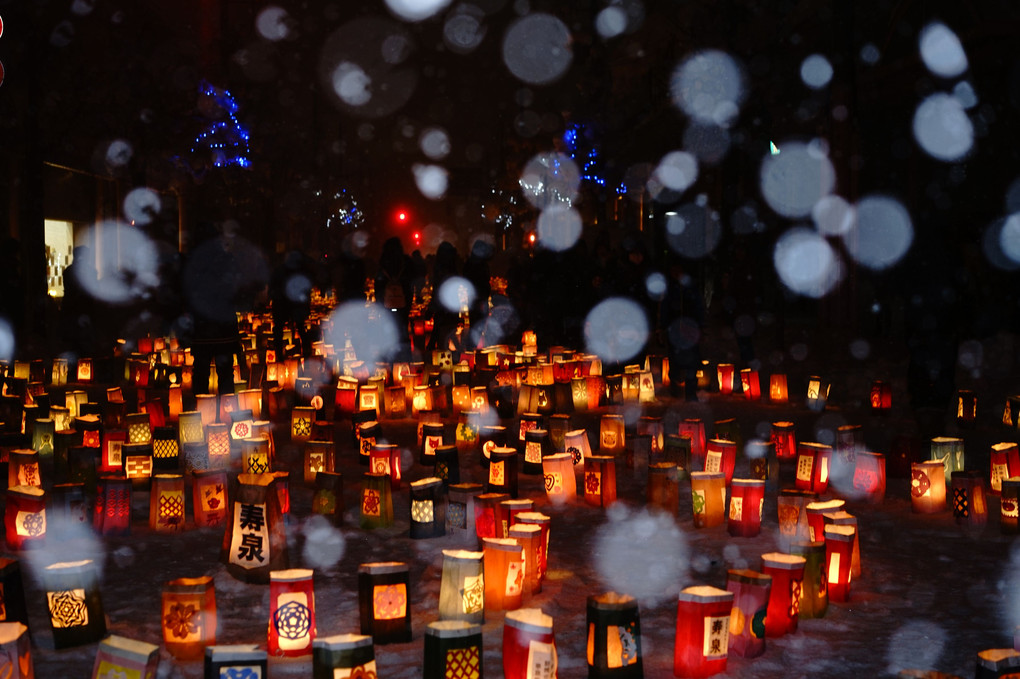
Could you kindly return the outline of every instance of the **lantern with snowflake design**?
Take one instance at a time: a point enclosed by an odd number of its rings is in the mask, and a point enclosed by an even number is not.
[[[679,677],[706,677],[725,671],[727,663],[729,640],[730,619],[734,598],[734,593],[710,586],[702,585],[684,588],[680,593],[678,600],[674,656],[674,674]]]
[[[106,679],[114,677],[132,677],[145,678],[156,677],[159,663],[159,646],[117,635],[110,635],[99,643],[93,667],[92,679]]]
[[[410,483],[410,538],[417,539],[440,537],[445,534],[445,520],[442,516],[442,505],[440,501],[442,493],[442,480],[434,477],[429,477]]]
[[[391,485],[389,476],[385,474],[365,473],[362,477],[362,483],[360,505],[360,524],[362,528],[371,529],[389,527],[393,522],[393,507]]]
[[[482,538],[485,593],[485,608],[492,611],[517,609],[521,606],[525,579],[525,563],[523,549],[516,540],[509,538]]]
[[[911,463],[911,500],[913,511],[920,513],[936,513],[945,509],[946,503],[946,491],[944,475],[944,466],[941,460]]]
[[[162,593],[161,624],[164,644],[171,655],[182,660],[195,660],[203,657],[206,647],[215,644],[217,628],[217,613],[214,584],[211,576],[202,576],[195,578],[180,578],[170,581],[164,585]]]
[[[316,409],[311,406],[296,406],[291,410],[290,425],[290,435],[292,441],[302,443],[311,439],[313,425],[315,421]]]
[[[641,654],[641,640],[638,604],[632,597],[611,592],[600,595],[588,597],[586,606],[588,675],[590,679],[638,679],[643,677],[643,664]]]
[[[734,604],[731,611],[729,639],[729,650],[745,658],[757,657],[765,652],[765,620],[772,582],[772,576],[747,569],[732,569],[727,571],[727,581],[726,590],[734,593]]]
[[[149,524],[151,529],[158,533],[177,533],[183,531],[185,523],[185,486],[184,477],[179,474],[157,474],[152,477],[152,483],[150,491],[150,501]]]
[[[312,652],[312,646],[316,633],[315,597],[312,570],[297,568],[270,572],[270,610],[268,630],[268,653],[273,656],[298,657],[308,655]]]
[[[371,635],[375,644],[401,643],[412,640],[411,615],[408,596],[409,574],[408,564],[401,562],[376,562],[361,564],[358,571],[359,608],[362,634]]]
[[[312,679],[378,679],[372,636],[353,634],[341,634],[317,639],[313,642],[312,659]],[[261,674],[250,679],[261,679]]]
[[[484,591],[483,552],[463,550],[443,550],[444,557],[438,608],[439,620],[456,620],[479,623],[484,622]]]
[[[262,679],[267,677],[267,652],[254,645],[238,645],[223,645],[207,647],[205,652],[204,669],[203,679]]]
[[[55,648],[60,649],[99,641],[105,635],[106,626],[96,570],[92,559],[79,561],[55,563],[45,567],[42,574],[47,607]]]
[[[806,561],[805,557],[775,552],[762,554],[762,573],[772,576],[772,584],[765,621],[765,632],[767,637],[778,637],[796,631],[799,618],[799,608]]]

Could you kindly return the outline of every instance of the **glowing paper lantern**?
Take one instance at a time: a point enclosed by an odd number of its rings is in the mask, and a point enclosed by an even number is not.
[[[704,423],[701,419],[689,418],[681,421],[678,425],[678,434],[682,437],[686,436],[690,441],[690,471],[705,471],[706,436]]]
[[[717,376],[719,387],[719,393],[725,395],[732,394],[734,390],[735,380],[735,368],[733,364],[727,363],[721,363],[717,365]]]
[[[534,524],[515,524],[510,526],[507,532],[507,537],[515,541],[521,546],[524,560],[524,592],[531,594],[540,593],[542,588],[542,581],[544,573],[540,571],[539,565],[544,549],[542,527]]]
[[[1013,649],[985,649],[977,653],[975,679],[1009,679],[1020,673],[1020,651]]]
[[[103,536],[127,535],[130,533],[131,505],[131,481],[121,476],[101,476],[97,482],[97,492],[93,512],[93,527]]]
[[[533,501],[530,499],[503,499],[497,504],[496,519],[496,537],[502,538],[509,537],[509,529],[516,521],[517,517],[522,513],[533,511]]]
[[[852,526],[855,530],[851,548],[851,574],[853,578],[860,578],[861,572],[860,535],[857,517],[842,510],[823,514],[824,526],[835,525]]]
[[[1020,452],[1016,443],[1012,442],[1000,442],[991,446],[990,457],[990,486],[992,494],[997,496],[1000,492],[1002,479],[1020,475]]]
[[[456,538],[458,543],[476,545],[478,541],[475,525],[475,498],[484,492],[484,485],[473,483],[450,484],[448,491],[448,497],[446,513],[446,532]]]
[[[93,360],[90,358],[78,358],[76,368],[76,381],[83,384],[90,384],[93,380]]]
[[[490,460],[486,488],[487,493],[505,493],[511,497],[516,497],[518,492],[518,480],[517,449],[510,447],[494,447],[490,452]]]
[[[355,427],[356,437],[358,448],[358,461],[361,466],[371,466],[371,452],[380,442],[382,435],[382,428],[380,423],[375,420],[369,420],[359,424]]]
[[[616,500],[616,468],[614,458],[609,456],[593,455],[585,459],[584,470],[584,490],[585,502],[590,506],[606,508],[612,505]]]
[[[231,502],[230,520],[226,526],[220,558],[232,576],[244,582],[268,583],[271,571],[286,569],[288,562],[285,529],[283,522],[278,492],[274,484],[276,477],[270,474],[255,475],[239,474],[237,492]]]
[[[125,423],[128,434],[128,442],[135,444],[148,444],[152,442],[152,430],[148,413],[132,413],[125,416]]]
[[[444,558],[438,608],[440,620],[456,620],[479,623],[484,622],[484,596],[485,590],[483,564],[483,552],[462,550],[443,550]]]
[[[426,628],[424,640],[424,654],[423,679],[480,679],[482,675],[482,629],[480,625],[465,621],[449,620],[442,620],[429,623]]]
[[[707,445],[704,468],[704,472],[718,472],[724,475],[726,485],[729,485],[733,477],[736,461],[737,444],[730,440],[712,438],[708,441]]]
[[[679,677],[708,677],[726,670],[729,641],[730,618],[735,593],[709,586],[693,586],[682,589],[678,599],[674,660],[674,674]]]
[[[809,490],[819,493],[824,493],[828,490],[830,468],[832,457],[832,447],[828,445],[814,442],[802,442],[797,445],[796,460],[795,487],[804,490]]]
[[[104,679],[108,677],[156,677],[159,661],[159,646],[116,635],[110,635],[99,643],[93,667],[92,675],[93,679]]]
[[[876,414],[883,414],[888,412],[891,407],[891,385],[881,380],[876,380],[871,384],[870,395],[871,411]]]
[[[378,676],[374,652],[373,640],[371,636],[354,634],[341,634],[328,637],[316,638],[312,644],[312,679],[331,679],[338,678],[361,679],[374,679]],[[265,675],[252,675],[259,678]]]
[[[157,533],[178,533],[184,529],[185,521],[185,484],[183,476],[179,474],[157,474],[152,477],[152,483],[150,493],[149,527]]]
[[[334,471],[335,459],[335,447],[333,441],[311,440],[304,445],[303,462],[303,479],[305,484],[310,486],[314,484],[317,473],[323,471]]]
[[[733,479],[731,486],[731,493],[728,517],[728,531],[730,535],[742,537],[753,537],[759,534],[762,520],[764,502],[765,484],[764,480],[744,479]]]
[[[819,411],[825,408],[831,385],[829,382],[818,376],[809,376],[808,381],[806,400],[806,404],[808,408],[815,411]]]
[[[871,503],[880,503],[884,498],[886,487],[886,468],[884,455],[865,451],[861,451],[856,454],[853,481],[853,493],[855,497]]]
[[[792,543],[789,547],[789,553],[794,555],[803,557],[805,561],[798,614],[800,618],[819,618],[825,615],[828,605],[828,594],[826,564],[826,552],[825,545],[824,541],[800,541]]]
[[[193,474],[193,510],[195,525],[200,528],[221,526],[225,524],[229,513],[227,486],[228,482],[227,473],[223,470],[195,470]]]
[[[691,472],[692,504],[692,511],[695,528],[707,528],[722,524],[725,518],[726,494],[726,481],[723,472]]]
[[[268,653],[273,656],[299,657],[310,654],[316,634],[316,625],[313,571],[309,569],[290,569],[270,572],[270,612],[268,630]]]
[[[195,578],[180,578],[167,582],[162,591],[161,622],[163,642],[170,654],[176,658],[183,660],[194,660],[204,657],[206,647],[215,644],[217,625],[217,613],[214,584],[211,576],[202,576]]]
[[[1003,534],[1014,534],[1018,532],[1018,521],[1020,502],[1020,477],[1011,477],[1006,479],[1002,479],[1001,486],[1000,513],[1000,529]]]
[[[943,463],[939,460],[911,464],[911,502],[913,511],[919,513],[936,513],[944,510],[946,506],[946,490]]]
[[[361,515],[360,524],[362,528],[380,528],[392,525],[393,519],[393,510],[390,478],[387,474],[365,473],[362,478],[361,503],[360,501]]]
[[[769,399],[771,403],[788,403],[787,375],[780,373],[770,375],[769,394]]]
[[[442,480],[434,477],[429,477],[410,483],[410,538],[417,539],[440,537],[445,534],[445,520],[442,516],[440,499],[442,492]]]
[[[81,561],[54,563],[44,568],[42,573],[48,613],[53,635],[54,646],[58,649],[100,641],[106,632],[106,623],[94,564],[90,559]]]
[[[441,423],[422,423],[422,440],[419,455],[419,463],[423,465],[430,466],[434,465],[434,455],[437,448],[446,444],[445,437],[445,426]]]
[[[207,647],[205,652],[204,671],[203,679],[219,679],[227,677],[234,677],[243,678],[250,677],[256,679],[267,677],[267,652],[254,645],[221,645]]]
[[[314,491],[312,499],[312,513],[326,518],[335,526],[342,526],[345,507],[343,492],[343,479],[341,473],[329,472],[319,472],[316,478]]]
[[[372,637],[375,644],[400,643],[410,641],[412,633],[408,589],[409,577],[408,564],[400,562],[377,562],[361,564],[358,570],[359,605],[361,628],[361,633]]]
[[[960,471],[955,473],[951,482],[953,514],[957,525],[969,528],[983,528],[987,522],[988,511],[982,473],[975,471]]]
[[[641,655],[639,610],[637,602],[630,596],[609,592],[601,595],[588,597],[586,608],[588,677],[600,679],[634,679],[643,677],[643,664]]]
[[[195,444],[206,443],[204,427],[201,413],[197,411],[183,411],[178,418],[178,426],[180,442],[183,444]]]
[[[553,629],[553,618],[539,609],[528,608],[506,612],[504,621],[502,651],[504,679],[556,679],[558,661]]]
[[[626,444],[625,429],[625,422],[623,416],[619,414],[603,414],[600,421],[599,449],[601,454],[614,454],[624,450]]]
[[[576,483],[573,459],[571,453],[560,453],[544,457],[543,463],[543,477],[545,489],[548,497],[554,504],[563,504],[573,500],[576,496]]]
[[[845,504],[845,501],[841,499],[832,499],[824,501],[815,501],[809,502],[805,505],[805,509],[808,529],[806,539],[813,541],[823,540],[824,518],[825,514],[835,512],[841,510]]]
[[[640,437],[647,437],[649,441],[649,450],[648,452],[650,459],[660,458],[663,454],[664,444],[664,430],[662,418],[658,416],[640,416],[636,425],[636,434]],[[628,449],[614,451],[615,456],[621,453],[626,453],[625,457],[629,469],[632,465],[633,452]]]
[[[647,505],[651,508],[655,508],[675,517],[679,510],[679,490],[678,469],[675,464],[667,462],[649,464],[646,494],[647,498]]]
[[[963,426],[967,426],[971,425],[975,422],[977,413],[977,396],[973,391],[967,390],[958,390],[956,396],[957,407],[956,418],[958,423]]]
[[[310,406],[296,406],[291,410],[290,425],[290,434],[292,442],[301,443],[311,440],[312,428],[315,421],[316,409]]]
[[[758,371],[748,368],[740,370],[740,377],[744,395],[747,400],[760,400],[761,396],[760,381]]]
[[[773,552],[762,555],[762,572],[772,577],[772,584],[765,621],[765,633],[767,637],[779,637],[796,630],[799,616],[799,605],[802,589],[803,575],[806,559],[800,556]]]
[[[28,627],[20,622],[0,622],[0,668],[7,679],[32,679],[35,675],[31,652],[31,642],[28,632]]]
[[[942,461],[944,466],[944,474],[946,482],[950,484],[953,473],[964,470],[964,440],[956,437],[936,437],[930,440],[930,459]]]
[[[46,493],[42,488],[35,486],[15,486],[6,490],[5,517],[5,542],[8,549],[17,551],[45,540],[47,528]]]
[[[8,487],[25,486],[42,486],[42,479],[40,474],[39,457],[36,451],[29,449],[16,449],[10,451],[8,455]]]
[[[40,456],[40,458],[52,458],[54,450],[55,434],[55,421],[50,418],[37,418],[35,422],[32,435],[32,449],[36,451]],[[123,436],[126,440],[126,431]]]
[[[727,572],[727,591],[733,592],[734,598],[730,617],[729,650],[745,658],[757,657],[765,652],[765,621],[772,581],[771,576],[748,569],[732,569]]]
[[[543,458],[546,453],[548,445],[548,431],[544,429],[533,429],[525,433],[525,437],[523,451],[523,460],[521,470],[522,473],[533,475],[541,474],[543,470]]]
[[[485,608],[492,611],[517,609],[521,606],[525,580],[525,561],[523,549],[516,540],[509,538],[482,538],[485,593]]]
[[[565,433],[565,452],[571,455],[572,460],[575,467],[583,467],[584,460],[592,454],[586,429],[577,429]]]
[[[241,473],[248,474],[265,474],[272,471],[269,452],[268,439],[261,438],[246,438],[240,440]]]
[[[824,538],[826,549],[826,567],[828,596],[831,601],[844,602],[849,600],[852,571],[852,551],[856,530],[852,525],[830,525],[825,527]]]
[[[480,461],[483,468],[487,468],[489,464],[490,455],[493,448],[498,447],[505,446],[507,440],[506,427],[499,425],[487,425],[480,428],[479,437],[479,446],[481,453]]]
[[[455,429],[455,445],[460,452],[467,453],[473,452],[478,445],[479,437],[479,411],[475,410],[465,409],[460,413],[457,425]]]

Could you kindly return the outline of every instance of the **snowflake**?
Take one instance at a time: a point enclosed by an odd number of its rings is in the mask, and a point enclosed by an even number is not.
[[[164,626],[171,631],[174,637],[185,639],[191,634],[195,634],[198,630],[197,619],[199,612],[195,605],[176,603],[171,606],[170,611],[164,617]]]
[[[292,640],[301,639],[308,635],[311,629],[311,614],[308,607],[296,601],[290,601],[279,607],[273,614],[273,624],[280,637]]]
[[[592,495],[600,493],[600,478],[599,474],[590,471],[585,477],[585,485],[587,493]]]

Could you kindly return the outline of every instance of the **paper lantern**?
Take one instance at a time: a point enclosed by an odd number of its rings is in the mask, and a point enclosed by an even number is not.
[[[369,420],[359,424],[355,427],[356,437],[358,448],[358,463],[363,466],[371,466],[371,452],[380,441],[382,434],[382,428],[380,423],[376,420]]]
[[[788,397],[787,378],[785,374],[779,373],[770,375],[769,394],[769,401],[772,403],[788,403]]]
[[[803,573],[806,562],[805,557],[775,552],[762,554],[762,572],[773,577],[765,621],[765,633],[767,637],[780,637],[797,629],[799,616],[799,605],[802,589]]]
[[[584,467],[584,492],[585,502],[590,506],[606,508],[612,505],[616,500],[616,467],[614,457],[599,455],[592,455],[585,460]]]
[[[499,425],[488,425],[481,427],[479,435],[479,446],[481,453],[480,460],[483,468],[487,468],[489,464],[490,455],[493,448],[497,447],[506,446],[507,440],[506,431],[506,427]]]
[[[1013,649],[985,649],[977,653],[975,679],[1012,679],[1020,674],[1020,651]]]
[[[362,478],[361,499],[360,504],[361,514],[360,527],[369,529],[387,527],[393,524],[393,508],[390,477],[385,474],[365,473]]]
[[[504,679],[556,679],[558,661],[553,629],[553,619],[540,609],[527,608],[506,612],[504,621],[502,651]]]
[[[98,580],[93,561],[87,560],[55,563],[45,567],[42,572],[45,597],[55,648],[60,649],[99,641],[106,634],[106,623],[99,589]]]
[[[534,475],[541,474],[543,470],[543,458],[546,453],[548,446],[548,431],[545,429],[533,429],[526,432],[523,447],[523,460],[521,468],[521,472],[525,474]]]
[[[1012,442],[1000,442],[991,446],[990,457],[990,491],[994,496],[1000,493],[1002,479],[1020,475],[1020,452],[1016,443]]]
[[[339,678],[362,679],[374,679],[378,676],[374,652],[373,640],[371,636],[354,634],[341,634],[328,637],[317,638],[312,643],[312,679],[330,679]],[[252,675],[254,679],[265,675]]]
[[[750,368],[745,368],[740,371],[740,376],[744,397],[748,400],[760,400],[761,396],[760,381],[758,371]]]
[[[857,454],[865,448],[862,439],[862,426],[857,424],[841,425],[836,429],[836,441],[831,473],[835,483],[839,486],[839,490],[845,490],[848,484],[852,482],[852,478],[855,468]]]
[[[843,510],[834,511],[823,514],[824,526],[835,525],[852,526],[855,530],[851,546],[851,574],[853,578],[859,578],[861,574],[860,534],[859,530],[857,517]]]
[[[417,385],[412,388],[411,403],[411,407],[412,415],[417,415],[425,411],[429,411],[434,408],[433,393],[431,389],[428,385]]]
[[[304,445],[303,458],[303,480],[306,485],[313,487],[317,473],[324,471],[334,471],[335,459],[335,447],[333,441],[310,440]]]
[[[494,447],[490,452],[490,460],[486,488],[486,493],[505,493],[511,497],[516,497],[518,492],[518,480],[517,449],[510,447]]]
[[[272,472],[269,451],[268,440],[264,438],[246,438],[239,440],[241,465],[241,473],[248,474],[266,474]]]
[[[302,443],[311,440],[312,428],[315,421],[316,409],[310,406],[296,406],[291,410],[290,425],[289,429],[292,442]]]
[[[501,500],[496,506],[496,533],[494,537],[504,538],[509,536],[509,528],[516,522],[516,518],[522,513],[533,511],[533,501],[530,499],[511,499]]]
[[[954,474],[951,484],[953,513],[956,524],[968,528],[983,528],[987,522],[987,503],[982,473],[975,471],[959,471]]]
[[[384,405],[383,412],[385,416],[391,419],[398,419],[406,417],[408,413],[406,391],[403,386],[390,386],[385,389],[384,394]]]
[[[442,516],[442,505],[440,501],[442,493],[442,481],[434,477],[429,477],[410,483],[410,538],[415,539],[423,539],[443,536],[445,532],[445,520]]]
[[[268,676],[267,671],[267,652],[254,645],[221,645],[207,647],[205,653],[204,670],[203,679],[221,679],[229,677],[260,679]]]
[[[826,380],[818,376],[809,376],[808,381],[806,399],[806,406],[810,409],[816,411],[824,410],[830,390],[831,384]]]
[[[664,430],[662,418],[658,416],[640,416],[636,424],[636,434],[640,437],[647,437],[649,444],[649,449],[648,454],[650,459],[657,459],[662,457],[664,446]],[[626,458],[628,461],[628,468],[632,468],[632,460],[633,454],[629,449],[617,450],[614,454],[618,455],[622,452],[628,453]]]
[[[84,358],[80,357],[77,359],[76,372],[76,381],[83,384],[90,384],[93,380],[93,360],[90,358]]]
[[[0,624],[21,623],[27,627],[29,620],[24,588],[19,561],[13,558],[5,557],[0,557],[0,592],[3,604],[0,608]]]
[[[412,640],[411,618],[408,594],[409,573],[407,564],[400,562],[377,562],[361,564],[358,571],[359,609],[360,613],[361,633],[372,637],[375,644],[401,643]]]
[[[268,653],[273,656],[298,657],[308,655],[312,652],[312,644],[316,635],[316,623],[313,570],[298,568],[270,572],[270,610],[268,630]]]
[[[571,455],[572,461],[575,467],[583,467],[584,460],[592,454],[586,429],[576,429],[565,433],[565,452]]]
[[[29,449],[16,449],[10,451],[8,455],[8,487],[25,486],[42,486],[39,463],[39,456],[36,451]]]
[[[675,517],[679,510],[679,490],[678,469],[675,464],[667,462],[649,464],[646,493],[648,507],[660,510],[671,516]]]
[[[206,442],[203,420],[201,413],[197,411],[184,411],[179,415],[178,420],[179,439],[182,444],[197,444]]]
[[[373,410],[378,411],[383,401],[382,394],[383,382],[377,379],[369,379],[368,383],[359,387],[358,396],[358,410]]]
[[[460,477],[459,454],[456,446],[451,444],[438,447],[434,453],[434,459],[433,476],[441,480],[444,493],[451,483],[459,483]]]
[[[93,509],[93,525],[96,531],[105,536],[121,536],[130,534],[131,504],[131,498],[132,488],[130,480],[122,476],[100,476],[97,482],[97,490],[95,502]]]
[[[641,636],[638,604],[632,597],[610,592],[597,596],[588,596],[586,605],[588,677],[596,679],[638,679],[643,677],[643,665],[641,653]]]
[[[532,524],[512,524],[507,531],[507,537],[515,541],[521,546],[524,563],[523,569],[524,575],[524,592],[528,594],[541,593],[542,583],[545,573],[540,570],[540,561],[544,550],[542,526]]]
[[[871,503],[880,503],[884,498],[886,487],[886,468],[884,455],[865,451],[860,451],[856,456],[852,483],[854,496]]]
[[[125,416],[125,423],[128,434],[128,442],[135,444],[149,444],[152,440],[152,430],[150,420],[148,414],[144,413],[132,413]]]
[[[440,620],[455,620],[480,623],[484,621],[484,596],[485,590],[483,564],[483,552],[462,550],[443,550],[444,557],[438,608]]]
[[[446,533],[455,537],[457,542],[464,544],[478,545],[478,540],[475,525],[475,498],[484,492],[484,485],[473,483],[450,484],[448,491],[448,497],[446,513]]]
[[[576,482],[574,469],[573,456],[569,453],[560,453],[546,456],[543,461],[543,477],[545,489],[549,500],[556,504],[563,504],[573,500],[576,496]]]
[[[93,679],[105,679],[109,677],[131,677],[148,678],[156,676],[159,662],[159,646],[117,635],[110,635],[99,643],[93,667],[92,675]]]
[[[180,578],[170,581],[164,585],[162,592],[161,622],[163,642],[170,654],[176,658],[183,660],[194,660],[204,657],[206,647],[215,644],[217,628],[217,613],[214,583],[211,575],[192,578]]]
[[[719,363],[716,370],[719,389],[719,393],[725,395],[732,394],[734,390],[735,380],[735,368],[733,364],[727,363]]]
[[[152,444],[153,456],[153,469],[163,471],[176,471],[180,466],[180,456],[179,433],[175,427],[159,427],[153,431]]]
[[[358,380],[347,376],[340,376],[337,381],[335,397],[334,403],[337,411],[341,413],[352,414],[357,410]]]
[[[193,510],[195,525],[199,528],[224,526],[229,514],[227,473],[223,470],[197,470],[193,473]]]
[[[479,433],[480,429],[479,422],[479,411],[466,409],[461,411],[455,431],[454,443],[459,451],[465,453],[473,452],[477,448],[479,441]]]
[[[244,582],[268,583],[271,570],[285,570],[288,564],[285,533],[278,493],[274,485],[276,478],[270,474],[255,475],[239,474],[237,490],[231,501],[230,521],[226,526],[220,558],[232,576]]]
[[[456,620],[442,620],[429,623],[426,628],[424,640],[424,654],[423,679],[480,679],[482,675],[482,629],[480,625],[469,622]]]
[[[185,484],[183,476],[179,474],[157,474],[152,477],[150,494],[149,525],[152,530],[158,533],[178,533],[184,529],[185,521]]]
[[[1000,529],[1003,534],[1014,534],[1018,532],[1018,521],[1020,502],[1020,477],[1011,477],[1001,480],[1000,517]]]
[[[40,458],[52,458],[54,450],[55,432],[55,421],[50,418],[37,418],[33,427],[32,440],[32,449],[36,451],[40,456]],[[126,431],[124,435],[126,439]]]
[[[751,440],[745,447],[745,454],[748,459],[750,478],[763,481],[767,490],[773,491],[779,486],[779,464],[775,452],[775,445],[771,441]]]
[[[610,455],[623,451],[626,445],[625,428],[625,422],[623,416],[618,414],[605,414],[601,416],[600,425],[599,448],[601,454]]]
[[[31,654],[31,642],[27,626],[19,622],[0,622],[0,669],[6,679],[32,679],[35,675],[33,662]]]
[[[942,461],[936,460],[911,464],[911,502],[913,511],[919,513],[936,513],[944,510],[946,506],[946,489],[944,475],[944,467]]]
[[[441,423],[424,423],[422,426],[422,434],[421,445],[419,451],[419,463],[423,465],[430,466],[434,466],[434,460],[435,450],[439,447],[446,444],[445,437],[445,426]]]
[[[729,641],[730,618],[735,593],[709,586],[692,586],[682,589],[678,599],[674,657],[674,675],[680,677],[708,677],[726,670]]]
[[[824,540],[812,542],[808,541],[800,541],[792,543],[789,547],[789,553],[804,558],[805,562],[799,602],[799,618],[819,618],[825,615],[828,605],[828,594],[826,564],[826,550]]]
[[[824,514],[835,512],[841,510],[845,504],[845,501],[841,499],[833,499],[829,500],[808,502],[805,506],[805,510],[807,518],[808,531],[804,539],[815,541],[823,540],[824,518]]]
[[[977,413],[977,396],[973,391],[967,390],[958,390],[956,394],[956,401],[957,405],[956,418],[958,423],[963,426],[969,426],[975,422]]]
[[[942,461],[944,466],[944,474],[946,482],[950,484],[953,473],[964,470],[964,440],[956,437],[936,437],[931,439],[930,448],[930,459]]]
[[[46,492],[39,486],[15,486],[6,490],[5,517],[5,543],[8,549],[17,551],[44,541],[47,529]]]
[[[718,472],[723,474],[727,486],[731,482],[735,469],[737,444],[729,440],[714,438],[707,441],[704,470],[706,472]]]
[[[705,471],[705,463],[706,437],[704,423],[701,419],[689,418],[681,421],[678,425],[678,433],[681,437],[686,436],[690,441],[690,471]]]
[[[501,610],[512,610],[521,607],[526,574],[525,570],[526,566],[523,547],[513,538],[487,538],[482,538],[485,594],[485,608],[492,611]]]
[[[772,581],[772,576],[747,569],[732,569],[727,571],[727,583],[726,590],[732,592],[734,596],[730,618],[729,641],[729,650],[745,658],[752,658],[762,655],[765,650],[765,621]]]
[[[695,528],[708,528],[722,524],[725,518],[726,496],[726,479],[722,472],[705,472],[691,472],[692,511]]]
[[[326,518],[335,526],[342,526],[345,507],[343,492],[342,475],[339,473],[323,471],[316,476],[314,492],[312,498],[312,513]]]
[[[765,486],[764,480],[746,479],[735,479],[731,482],[731,493],[728,516],[728,531],[730,535],[740,537],[753,537],[759,535],[763,513]]]
[[[856,531],[855,527],[848,525],[830,525],[825,527],[824,538],[826,549],[826,567],[828,596],[831,601],[844,602],[849,600],[852,571],[852,552]]]
[[[483,538],[492,538],[501,537],[502,531],[499,506],[501,502],[510,498],[509,494],[485,492],[475,496],[474,500],[475,512],[474,522],[477,536],[480,542]]]
[[[804,490],[809,490],[819,493],[824,493],[828,490],[830,468],[832,457],[832,447],[828,445],[814,442],[802,442],[797,445],[796,456],[795,487]]]
[[[870,400],[872,413],[879,414],[887,413],[891,407],[891,395],[892,397],[891,385],[881,380],[874,380],[871,386],[870,393]]]
[[[691,454],[692,442],[689,435],[668,434],[664,436],[662,460],[657,460],[653,457],[649,457],[649,465],[662,462],[671,464],[677,468],[678,477],[687,478],[692,470]]]

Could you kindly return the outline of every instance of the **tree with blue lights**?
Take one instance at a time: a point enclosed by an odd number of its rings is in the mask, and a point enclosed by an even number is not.
[[[210,109],[216,119],[194,139],[191,150],[192,154],[203,153],[208,150],[211,156],[211,164],[215,167],[235,166],[245,168],[250,167],[249,152],[249,132],[239,121],[237,117],[239,106],[234,97],[228,90],[217,88],[203,79],[198,86],[206,109]]]

